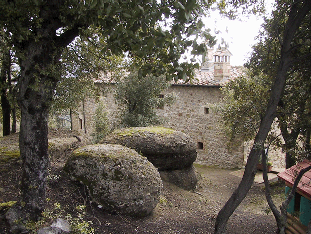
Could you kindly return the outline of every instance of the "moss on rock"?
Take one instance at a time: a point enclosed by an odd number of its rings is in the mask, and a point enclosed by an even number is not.
[[[166,128],[158,126],[154,126],[150,127],[136,127],[119,129],[114,132],[116,135],[123,136],[132,136],[136,134],[142,134],[146,132],[149,133],[154,133],[160,135],[164,135],[173,134],[174,132],[174,130],[169,128]]]
[[[106,143],[123,145],[136,150],[146,157],[156,167],[160,170],[168,170],[181,169],[190,167],[197,157],[196,146],[190,137],[181,131],[176,131],[172,129],[161,127],[135,127],[137,128],[120,129],[116,130],[107,136],[103,142]]]
[[[133,150],[120,145],[102,144],[98,144],[79,148],[72,153],[64,168],[71,177],[84,183],[88,188],[93,199],[107,210],[113,212],[117,212],[137,216],[145,216],[151,213],[158,202],[162,186],[162,182],[159,174],[157,170],[146,158],[141,156]]]

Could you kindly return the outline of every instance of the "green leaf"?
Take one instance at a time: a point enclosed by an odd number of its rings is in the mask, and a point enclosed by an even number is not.
[[[110,4],[109,4],[106,10],[106,14],[109,15],[111,11],[112,8]]]
[[[180,9],[185,10],[185,8],[183,4],[182,4],[178,1],[175,2],[175,7]]]
[[[144,12],[144,8],[142,6],[138,5],[138,7],[142,12],[143,14]]]
[[[97,0],[92,0],[90,7],[92,9],[96,7],[97,5]]]
[[[123,16],[127,18],[131,18],[132,16],[131,15],[127,13],[123,13]]]

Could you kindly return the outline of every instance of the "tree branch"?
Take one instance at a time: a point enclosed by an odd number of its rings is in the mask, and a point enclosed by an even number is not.
[[[291,63],[291,56],[290,52],[291,44],[297,30],[305,17],[311,10],[311,2],[306,0],[298,11],[297,4],[301,1],[296,0],[293,5],[288,18],[283,36],[284,39],[281,51],[281,56],[277,73],[272,89],[265,114],[255,138],[254,144],[248,158],[243,177],[238,187],[234,192],[225,205],[220,211],[217,216],[215,226],[215,233],[220,234],[225,232],[227,222],[234,211],[246,196],[253,183],[256,172],[256,166],[258,162],[260,154],[263,148],[263,144],[268,134],[275,116],[277,107],[285,86],[287,72]]]
[[[271,195],[271,191],[268,178],[267,171],[267,156],[264,149],[263,151],[262,149],[262,156],[263,172],[263,176],[265,187],[265,193],[266,199],[270,208],[272,211],[275,218],[276,219],[278,228],[280,233],[283,233],[285,230],[285,224],[286,224],[285,220],[282,219],[282,215],[281,214],[275,205],[272,199]]]
[[[57,37],[56,38],[55,43],[56,41],[56,46],[63,48],[65,47],[73,41],[79,34],[81,28],[86,27],[88,26],[86,25],[81,25],[77,24],[72,27],[72,28],[67,30],[59,36]]]

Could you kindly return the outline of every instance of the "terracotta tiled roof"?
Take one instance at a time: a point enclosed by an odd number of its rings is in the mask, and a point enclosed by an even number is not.
[[[302,169],[306,168],[311,165],[311,161],[305,160],[303,161],[298,163],[290,168],[285,170],[285,171],[278,174],[278,177],[286,182],[290,187],[293,186],[295,180],[298,174]],[[297,189],[297,191],[306,196],[310,198],[311,198],[311,171],[309,171],[304,174],[299,183]]]

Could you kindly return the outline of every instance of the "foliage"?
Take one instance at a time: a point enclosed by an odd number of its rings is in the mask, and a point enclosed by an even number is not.
[[[267,106],[263,116],[261,119],[259,128],[256,134],[253,146],[249,154],[243,177],[238,187],[226,203],[219,213],[216,219],[215,229],[215,233],[224,233],[227,221],[234,211],[245,197],[254,181],[255,172],[260,155],[265,156],[263,152],[263,147],[272,124],[276,116],[277,110],[280,105],[282,106],[282,95],[285,92],[288,75],[298,72],[297,75],[309,74],[310,66],[305,66],[310,62],[303,59],[310,56],[310,53],[306,53],[308,48],[299,43],[305,41],[310,37],[305,37],[310,28],[305,26],[310,24],[311,10],[311,6],[310,1],[293,0],[295,1],[277,1],[273,17],[268,25],[266,29],[267,34],[263,38],[262,42],[275,42],[276,48],[271,44],[266,44],[266,51],[273,51],[272,56],[262,56],[259,60],[255,59],[253,64],[259,68],[258,70],[254,69],[256,75],[260,74],[264,71],[263,67],[272,65],[272,69],[267,69],[266,75],[273,77],[271,89]],[[285,233],[285,218],[281,216],[279,212],[268,198],[269,205],[276,219],[278,227],[280,233]],[[286,156],[286,165],[289,166],[292,162],[287,159],[292,157]],[[299,67],[304,68],[305,72],[300,71]],[[299,51],[299,49],[304,47],[307,50]],[[303,66],[297,66],[298,60]],[[264,169],[266,160],[263,157]],[[269,64],[268,60],[274,57]],[[267,191],[270,187],[266,186]]]
[[[94,137],[93,141],[96,143],[97,143],[107,135],[112,129],[110,129],[109,124],[108,114],[106,111],[105,105],[103,101],[101,100],[97,103],[97,107],[96,109],[94,118],[95,122],[95,132],[93,137]]]
[[[121,109],[121,124],[125,127],[142,127],[159,124],[160,120],[155,111],[156,108],[164,106],[164,104],[170,104],[175,98],[171,95],[166,95],[160,98],[161,92],[167,88],[168,84],[164,76],[156,77],[150,74],[143,77],[139,76],[138,72],[133,72],[126,77],[120,80],[117,84],[116,94],[115,96],[118,103]]]
[[[287,78],[282,97],[278,104],[276,114],[278,126],[281,131],[285,144],[279,144],[286,153],[286,166],[289,167],[295,164],[298,156],[304,156],[310,149],[310,134],[311,124],[309,116],[311,112],[311,95],[309,91],[311,87],[310,77],[311,73],[310,66],[310,47],[311,43],[310,38],[310,21],[311,14],[307,14],[293,40],[291,52],[292,59],[288,62],[292,63],[286,74]],[[271,19],[266,19],[264,26],[264,30],[260,36],[261,40],[258,44],[254,46],[254,51],[247,65],[251,71],[253,76],[261,72],[265,75],[267,80],[271,80],[271,85],[278,68],[278,64],[276,62],[280,57],[283,42],[279,40],[285,29],[285,24],[289,10],[293,5],[287,2],[279,2],[277,11],[274,11]],[[301,148],[301,142],[305,142],[302,150]],[[299,139],[299,135],[304,137],[304,139]]]
[[[267,103],[267,97],[269,93],[270,85],[269,80],[265,79],[264,75],[251,77],[249,73],[245,75],[227,83],[222,89],[224,96],[221,112],[226,133],[233,145],[253,139],[259,127],[260,122],[265,110]]]
[[[194,54],[204,52],[205,47],[191,40],[197,36],[204,25],[200,18],[205,9],[209,9],[215,1],[195,0],[164,1],[148,0],[86,0],[82,1],[72,0],[61,1],[57,0],[13,0],[0,0],[1,15],[0,20],[0,27],[9,33],[20,65],[20,76],[18,82],[19,91],[17,95],[21,110],[20,149],[23,166],[23,175],[21,179],[21,195],[24,211],[34,219],[38,218],[45,206],[46,177],[49,163],[48,150],[48,115],[57,84],[62,79],[62,72],[60,59],[64,49],[78,36],[86,29],[93,25],[100,28],[101,33],[107,44],[104,51],[106,56],[113,55],[120,55],[126,52],[130,58],[139,58],[145,61],[158,61],[160,74],[167,73],[169,78],[187,78],[193,66],[186,63],[180,63],[181,54],[192,46]],[[249,5],[247,1],[218,1],[224,9],[227,2],[236,7]],[[204,36],[211,37],[208,32]]]
[[[239,79],[230,83],[224,88],[225,100],[225,106],[223,115],[226,126],[227,133],[233,141],[240,140],[248,140],[254,137],[258,129],[267,104],[274,78],[279,66],[277,62],[280,57],[282,43],[280,43],[280,38],[283,32],[286,19],[286,12],[289,6],[284,3],[284,5],[280,5],[277,11],[273,11],[273,18],[269,19],[267,18],[260,36],[260,42],[253,47],[254,50],[250,59],[246,65],[249,69],[247,76],[250,78]],[[309,20],[311,16],[309,14],[302,24],[300,29],[301,33],[298,33],[293,42],[293,48],[291,53],[294,58],[287,74],[287,78],[282,97],[279,103],[275,114],[277,125],[286,144],[283,144],[277,136],[269,136],[277,146],[282,147],[287,154],[287,168],[294,164],[298,155],[302,156],[306,155],[307,150],[310,140],[309,136],[310,132],[311,124],[309,116],[311,111],[310,106],[311,96],[309,91],[311,87],[310,76],[310,37],[310,25]],[[301,149],[299,135],[304,136],[305,149]]]
[[[71,227],[71,231],[74,233],[81,234],[93,234],[95,229],[91,227],[92,223],[91,221],[85,221],[85,213],[86,215],[85,208],[87,208],[83,205],[76,206],[76,210],[72,213],[76,213],[74,218],[71,214],[66,213],[59,203],[54,203],[52,209],[45,209],[43,213],[42,214],[42,218],[37,222],[28,222],[27,225],[27,229],[33,233],[37,233],[39,229],[44,227],[54,221],[58,218],[62,218],[66,220],[67,220]]]
[[[110,75],[112,80],[117,78],[123,75],[123,71],[125,67],[125,63],[122,56],[111,55],[107,56],[104,52],[106,48],[107,44],[99,28],[92,27],[83,31],[82,34],[78,37],[69,45],[63,51],[61,59],[62,63],[62,78],[58,83],[54,97],[52,109],[54,111],[65,109],[74,109],[81,101],[86,99],[86,97],[95,97],[97,94],[97,90],[94,82],[101,79],[103,76]]]

